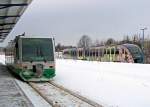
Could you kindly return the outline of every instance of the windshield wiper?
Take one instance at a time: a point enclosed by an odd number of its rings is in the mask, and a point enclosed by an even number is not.
[[[36,52],[37,58],[39,55],[39,49],[40,48],[36,47]]]
[[[40,56],[43,57],[43,52],[40,46],[39,50]]]

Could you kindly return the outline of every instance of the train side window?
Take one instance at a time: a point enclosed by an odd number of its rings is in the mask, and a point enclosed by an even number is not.
[[[79,56],[82,57],[82,50],[79,51]]]
[[[103,54],[103,49],[100,49],[100,55],[102,58]]]
[[[119,49],[116,49],[115,54],[119,54]]]
[[[73,51],[73,56],[75,56],[75,51]]]
[[[79,58],[81,56],[81,52],[79,50]]]
[[[74,56],[74,50],[72,50],[72,56]]]
[[[107,49],[107,54],[110,54],[110,49]]]
[[[96,50],[96,55],[98,58],[98,50]]]
[[[73,54],[74,57],[75,55],[75,51],[73,49],[72,53],[73,51],[72,55]]]
[[[68,51],[68,55],[71,55],[70,51]]]
[[[102,55],[103,57],[104,55],[104,48],[101,49]]]
[[[90,56],[92,56],[92,49],[90,52]]]
[[[87,52],[87,56],[91,55],[90,54],[89,49]]]
[[[95,51],[93,51],[93,56],[95,56]]]
[[[81,58],[83,55],[83,51],[81,49]]]
[[[104,54],[106,54],[106,49],[104,49]]]
[[[16,58],[19,59],[19,54],[18,43],[15,44],[16,52]]]
[[[114,48],[111,49],[111,54],[114,54]]]
[[[101,56],[101,49],[99,49],[99,56]]]
[[[74,55],[77,56],[77,51],[76,52],[75,50]]]
[[[85,52],[85,56],[89,56],[89,51],[87,49]]]
[[[73,53],[70,49],[70,56],[74,55],[73,54]]]

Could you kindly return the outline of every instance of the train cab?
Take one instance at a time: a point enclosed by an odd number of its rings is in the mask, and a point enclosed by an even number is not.
[[[125,46],[129,51],[134,61],[134,63],[144,63],[144,55],[142,51],[137,45],[131,44],[123,44],[123,46]]]

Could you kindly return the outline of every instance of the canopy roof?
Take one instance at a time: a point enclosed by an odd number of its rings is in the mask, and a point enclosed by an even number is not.
[[[32,0],[0,0],[0,42],[3,42],[4,40],[13,28],[19,19],[26,9],[29,4],[30,4]]]

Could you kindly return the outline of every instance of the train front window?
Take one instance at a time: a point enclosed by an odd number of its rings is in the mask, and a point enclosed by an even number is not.
[[[25,61],[54,61],[54,57],[53,46],[52,39],[48,38],[23,38],[22,41],[22,60]]]
[[[128,46],[129,51],[130,51],[133,56],[141,56],[142,52],[141,51],[138,47],[132,46]]]

